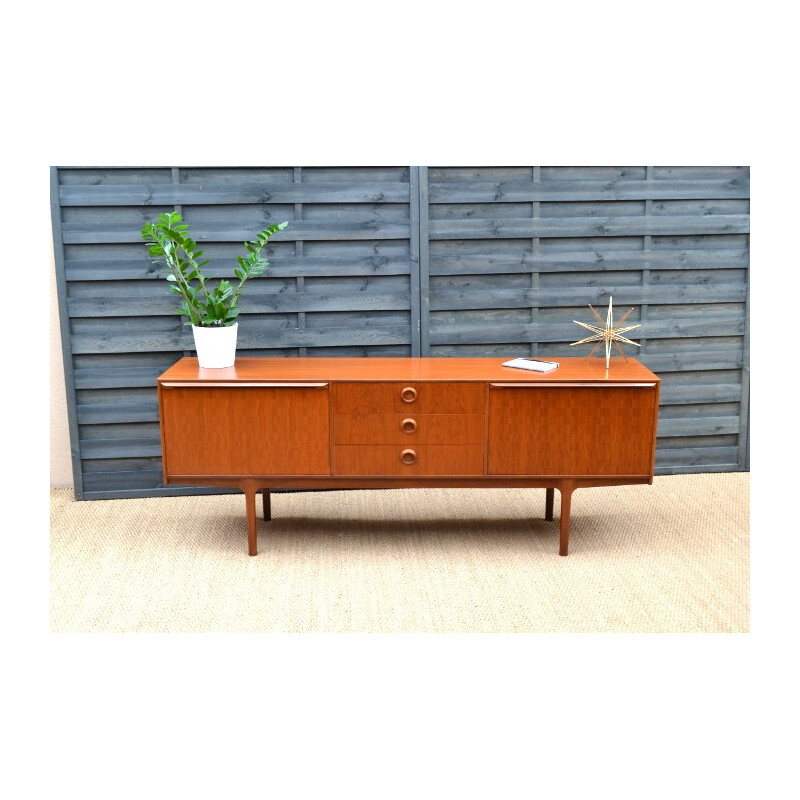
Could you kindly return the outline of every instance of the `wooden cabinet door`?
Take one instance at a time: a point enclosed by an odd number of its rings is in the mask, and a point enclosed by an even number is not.
[[[652,384],[588,384],[491,384],[489,394],[489,475],[575,476],[652,476],[655,441],[658,385]]]
[[[330,473],[330,451],[328,394],[327,384],[266,387],[255,385],[245,387],[234,385],[210,387],[197,384],[182,386],[162,386],[160,393],[164,470],[166,476],[326,475]]]

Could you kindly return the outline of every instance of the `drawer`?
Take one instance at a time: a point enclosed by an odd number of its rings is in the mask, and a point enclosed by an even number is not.
[[[453,414],[417,414],[410,408],[408,414],[334,414],[334,444],[401,444],[410,447],[420,444],[482,444],[484,440],[485,418],[480,414],[463,415]]]
[[[484,449],[482,445],[424,445],[409,447],[398,445],[336,445],[333,449],[335,475],[382,476],[409,476],[484,475]]]
[[[484,414],[485,404],[485,383],[434,383],[411,382],[351,383],[335,383],[332,387],[333,410],[335,414],[349,414],[390,413],[407,414],[412,411],[416,414]]]

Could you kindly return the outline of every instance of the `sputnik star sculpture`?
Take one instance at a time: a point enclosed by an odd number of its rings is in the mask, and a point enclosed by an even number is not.
[[[610,296],[607,317],[605,324],[595,309],[590,305],[590,309],[602,327],[596,326],[575,320],[573,322],[593,331],[593,335],[572,344],[569,346],[599,342],[590,352],[587,357],[591,357],[599,348],[605,345],[606,363],[606,369],[609,368],[612,343],[623,358],[628,361],[617,342],[639,346],[641,345],[620,335],[635,328],[640,327],[640,324],[624,327],[620,327],[634,310],[632,307],[615,325],[613,321],[612,310],[613,298]]]

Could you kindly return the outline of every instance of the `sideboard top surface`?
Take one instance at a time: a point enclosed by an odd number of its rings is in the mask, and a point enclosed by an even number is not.
[[[508,383],[515,382],[542,382],[546,383],[573,382],[621,383],[630,382],[658,382],[660,378],[635,359],[613,359],[607,371],[604,358],[558,358],[559,368],[548,373],[541,373],[502,366],[504,358],[237,358],[233,367],[216,369],[200,368],[196,357],[184,357],[160,376],[158,382],[206,382],[265,381],[484,381]]]

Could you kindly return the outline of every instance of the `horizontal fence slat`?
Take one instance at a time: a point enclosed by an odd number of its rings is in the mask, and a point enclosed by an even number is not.
[[[435,255],[431,257],[430,276],[457,274],[484,274],[526,272],[536,271],[540,273],[555,272],[641,270],[728,269],[745,268],[749,263],[749,251],[727,249],[707,250],[592,252],[540,253],[522,253],[518,255],[473,255],[467,254]]]
[[[77,412],[79,424],[84,425],[93,425],[114,423],[159,422],[158,402],[149,403],[125,403],[111,404],[77,405]]]
[[[389,257],[376,255],[372,257],[358,258],[268,256],[269,265],[265,277],[285,277],[289,278],[322,276],[401,275],[410,273],[410,262],[408,257]],[[143,254],[139,257],[126,259],[66,259],[66,278],[68,282],[100,280],[111,281],[144,279],[163,280],[161,273],[163,266],[155,264]],[[229,279],[234,277],[235,258],[210,258],[204,270],[211,276]]]
[[[177,360],[173,357],[162,365],[149,367],[109,367],[104,369],[98,368],[76,368],[74,372],[75,380],[75,386],[76,390],[111,388],[122,388],[155,387],[159,376]]]
[[[411,337],[410,327],[395,326],[365,326],[356,330],[349,328],[330,328],[312,329],[286,328],[269,331],[253,331],[240,328],[237,338],[237,346],[239,354],[247,357],[246,349],[273,349],[301,347],[323,347],[409,344]],[[72,335],[72,349],[74,354],[99,353],[132,353],[156,351],[185,351],[194,349],[192,333],[175,332],[130,334]]]
[[[749,215],[734,215],[609,217],[602,218],[586,217],[573,218],[513,219],[429,220],[430,239],[484,239],[538,237],[578,237],[712,234],[749,233]]]
[[[408,293],[386,293],[368,292],[331,295],[312,292],[277,293],[256,295],[252,292],[239,305],[249,313],[337,311],[365,311],[400,310],[409,308],[410,298]],[[176,306],[174,295],[152,297],[139,297],[128,298],[116,296],[105,298],[71,300],[68,303],[70,317],[89,317],[154,316],[172,313]]]
[[[741,384],[726,384],[714,384],[673,387],[661,386],[660,399],[661,405],[693,404],[738,402],[741,397]]]
[[[702,465],[710,467],[716,464],[720,466],[728,466],[736,463],[737,457],[737,447],[715,447],[699,448],[681,448],[657,449],[655,462],[657,467]]]
[[[708,284],[703,285],[678,285],[637,287],[633,286],[606,287],[601,289],[590,287],[547,289],[491,289],[438,291],[432,290],[430,294],[430,307],[432,311],[444,310],[504,308],[549,307],[607,304],[611,296],[617,308],[623,305],[639,305],[745,302],[746,288],[744,284]],[[621,316],[621,311],[615,317]]]
[[[291,203],[366,203],[371,204],[383,202],[409,203],[409,184],[400,182],[336,182],[309,183],[291,183],[247,182],[228,184],[207,183],[89,185],[79,184],[60,186],[61,206],[91,206],[241,204]]]
[[[97,499],[114,498],[123,495],[146,497],[152,496],[150,490],[163,488],[163,475],[161,470],[122,470],[110,472],[86,472],[84,479],[84,493],[87,499],[96,499],[90,495],[95,494]],[[140,494],[130,494],[138,490]],[[185,492],[174,492],[174,494],[182,494]]]
[[[681,464],[666,466],[656,465],[654,472],[656,476],[666,475],[687,474],[722,473],[741,471],[737,463],[722,463],[720,464]]]
[[[695,419],[674,419],[660,420],[658,426],[658,437],[708,436],[724,434],[737,434],[739,429],[739,418],[734,416],[726,417],[706,417]]]
[[[699,353],[686,354],[681,352],[662,354],[655,354],[648,352],[637,356],[642,363],[657,374],[689,369],[711,371],[709,370],[740,369],[743,361],[741,350],[737,349],[728,351],[706,351]]]
[[[487,182],[483,181],[431,183],[429,187],[430,203],[452,203],[590,201],[664,199],[732,199],[749,197],[749,179],[735,178],[727,180],[639,180],[581,181],[515,181]]]
[[[477,328],[473,325],[441,325],[433,324],[430,335],[432,344],[526,342],[573,342],[585,337],[580,334],[581,327],[564,325],[508,324],[495,324],[486,328]],[[660,321],[647,321],[647,338],[670,338],[718,336],[742,336],[744,329],[744,319],[723,317],[719,319],[708,318],[695,320],[675,319]],[[631,331],[631,336],[635,341],[638,337]],[[576,350],[575,355],[581,355],[580,351]]]
[[[273,244],[279,241],[319,241],[408,239],[410,234],[409,222],[382,222],[373,220],[346,222],[299,221],[289,220],[290,225],[275,235],[271,240]],[[142,243],[139,227],[118,223],[111,223],[94,227],[88,227],[75,223],[64,223],[62,227],[64,244],[85,244]],[[215,230],[196,226],[191,232],[196,242],[241,242],[254,239],[258,231],[252,228],[237,228],[231,227]],[[265,220],[264,226],[272,223]]]
[[[161,453],[160,439],[156,438],[143,437],[138,439],[126,438],[98,439],[81,439],[81,459],[110,459],[160,457]]]

